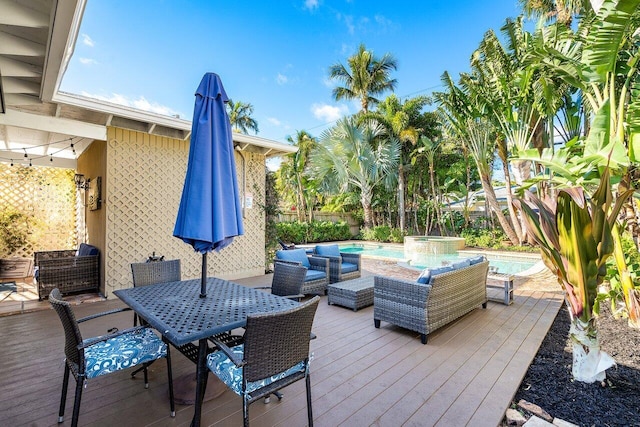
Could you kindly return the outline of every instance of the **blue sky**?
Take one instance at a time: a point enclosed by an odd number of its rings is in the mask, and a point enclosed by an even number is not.
[[[349,101],[335,102],[332,97],[333,82],[328,79],[328,66],[340,62],[344,64],[362,42],[379,57],[388,52],[397,57],[398,69],[393,75],[398,81],[395,93],[402,98],[430,93],[440,89],[440,77],[445,70],[455,76],[468,69],[470,55],[489,28],[498,32],[507,17],[515,17],[521,12],[517,0],[466,1],[448,2],[439,0],[393,1],[341,0],[223,1],[219,0],[179,2],[168,0],[88,0],[74,53],[61,85],[62,90],[168,115],[176,115],[191,120],[196,89],[204,73],[214,72],[220,75],[228,95],[234,100],[252,103],[260,129],[259,136],[281,142],[298,130],[306,130],[316,136],[342,116],[357,112],[360,104]]]

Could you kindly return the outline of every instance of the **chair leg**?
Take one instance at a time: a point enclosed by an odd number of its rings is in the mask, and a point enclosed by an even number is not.
[[[70,370],[65,360],[65,366],[64,373],[63,382],[59,412],[58,423],[62,423],[64,420],[64,414],[66,402],[66,398],[68,389],[68,385],[70,373]]]
[[[143,366],[144,379],[145,389],[147,389],[149,388],[148,375],[148,369],[147,369],[150,364],[151,363],[144,363]]]
[[[245,427],[249,427],[249,415],[248,408],[249,404],[247,401],[246,397],[243,396],[243,426]]]
[[[84,376],[79,376],[76,380],[76,388],[74,402],[73,414],[71,427],[77,427],[78,423],[80,407],[83,388],[84,382]]]
[[[311,396],[311,388],[310,375],[311,374],[307,373],[306,378],[306,387],[307,401],[308,423],[309,427],[313,427],[312,401]]]
[[[145,367],[144,365],[136,369],[131,373],[131,377],[134,378],[137,374],[145,369]]]
[[[428,338],[428,334],[421,334],[421,343],[426,345],[427,343]]]
[[[170,405],[170,413],[171,417],[175,417],[176,414],[175,411],[174,395],[172,375],[172,369],[170,353],[170,347],[167,343],[167,353],[166,357],[167,365],[169,391]]]

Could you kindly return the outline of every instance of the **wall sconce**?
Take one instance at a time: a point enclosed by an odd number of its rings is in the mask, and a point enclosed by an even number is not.
[[[82,189],[86,190],[89,189],[90,180],[88,177],[86,180],[83,174],[75,174],[74,179],[75,184],[78,189]]]

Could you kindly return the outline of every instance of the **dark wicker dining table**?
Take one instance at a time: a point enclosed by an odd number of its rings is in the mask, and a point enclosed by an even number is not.
[[[280,311],[296,306],[297,302],[218,278],[207,278],[207,297],[200,298],[201,280],[197,279],[116,290],[114,294],[157,330],[174,346],[181,347],[197,341],[198,345],[196,371],[195,409],[191,426],[200,426],[202,405],[208,374],[206,359],[208,348],[207,338],[245,325],[248,314]]]

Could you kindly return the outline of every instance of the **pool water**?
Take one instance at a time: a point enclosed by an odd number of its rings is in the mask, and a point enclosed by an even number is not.
[[[492,269],[500,273],[511,274],[519,274],[532,267],[538,262],[538,260],[512,256],[485,254]],[[400,261],[406,261],[410,257],[405,256],[404,250],[380,246],[370,246],[353,244],[339,247],[342,252],[355,253],[359,253],[364,256],[392,259]],[[445,264],[451,263],[475,255],[464,253],[454,253],[452,254],[441,254],[437,255],[431,254],[419,254],[415,255],[416,259],[410,262],[410,265],[415,268],[423,269],[427,267],[436,267]]]

